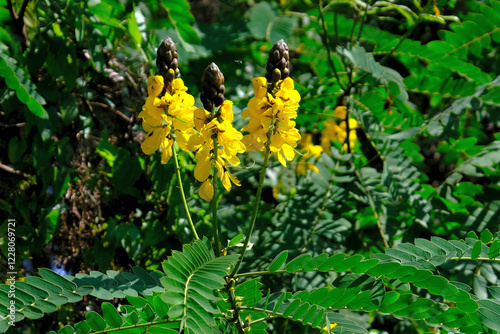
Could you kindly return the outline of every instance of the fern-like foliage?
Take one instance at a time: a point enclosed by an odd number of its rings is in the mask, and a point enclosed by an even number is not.
[[[222,315],[214,304],[223,298],[217,292],[226,283],[224,278],[227,274],[229,268],[237,261],[238,255],[230,255],[216,258],[207,239],[197,241],[191,245],[185,245],[182,253],[175,250],[163,265],[166,276],[160,280],[166,291],[162,294],[161,298],[169,306],[168,315],[171,319],[180,319],[181,328],[187,333],[213,333],[216,324],[213,317]]]
[[[500,261],[500,240],[489,232],[482,234],[480,239],[473,234],[464,240],[454,240],[448,241],[438,237],[428,239],[416,239],[414,243],[403,243],[387,250],[384,254],[375,254],[367,258],[360,255],[348,256],[343,253],[333,255],[321,254],[314,257],[308,254],[303,254],[288,261],[288,251],[282,252],[271,263],[268,269],[270,273],[297,273],[315,271],[344,273],[332,282],[333,288],[321,288],[310,291],[301,291],[294,295],[288,294],[268,296],[257,303],[251,297],[249,303],[242,305],[249,309],[266,313],[268,309],[276,313],[284,301],[290,299],[283,309],[283,315],[297,320],[306,315],[305,319],[311,326],[318,325],[317,312],[323,310],[332,312],[343,308],[360,311],[375,311],[385,314],[391,314],[399,318],[406,318],[425,321],[429,326],[438,327],[448,333],[481,333],[487,328],[496,330],[500,324],[500,317],[494,318],[500,304],[497,299],[480,299],[471,292],[471,287],[461,282],[451,281],[440,275],[436,267],[444,267],[447,263],[459,261],[496,262]],[[255,291],[246,288],[244,293],[239,292],[245,302],[246,297],[256,295]],[[498,298],[500,289],[492,285],[489,289],[493,298]],[[359,333],[355,329],[346,327],[345,333]],[[260,286],[254,283],[253,287],[256,291]]]
[[[130,305],[123,305],[118,311],[111,303],[103,303],[102,308],[102,316],[95,312],[88,312],[85,320],[74,325],[62,328],[58,333],[102,333],[112,330],[123,330],[132,333],[155,332],[170,333],[169,328],[178,328],[186,333],[213,333],[215,329],[215,317],[222,314],[215,304],[223,298],[218,291],[224,286],[228,268],[236,262],[237,254],[216,258],[206,238],[184,246],[183,252],[174,251],[163,265],[164,273],[156,271],[150,273],[139,267],[133,267],[132,273],[109,271],[105,274],[94,271],[89,274],[77,274],[73,276],[61,276],[51,270],[43,268],[39,270],[40,277],[30,276],[26,277],[25,282],[16,282],[15,300],[15,323],[24,319],[39,319],[46,313],[56,312],[58,306],[81,301],[83,296],[90,295],[103,300],[111,300],[115,298],[126,298]],[[8,309],[11,299],[8,295],[10,286],[3,284],[0,288],[0,303],[2,307],[0,323],[0,332],[6,332],[10,321]]]
[[[382,192],[381,196],[387,199],[378,204],[376,209],[385,212],[391,211],[391,208],[398,204],[398,201],[402,200],[408,203],[408,208],[412,208],[414,212],[415,221],[426,226],[430,219],[430,213],[431,206],[419,193],[421,187],[419,183],[414,181],[420,176],[418,169],[413,164],[413,160],[405,154],[404,150],[400,147],[400,143],[398,139],[381,131],[381,125],[373,115],[383,111],[383,102],[377,94],[373,93],[367,93],[358,100],[352,100],[351,107],[363,130],[366,132],[369,143],[375,150],[383,163],[383,172],[375,176],[380,182],[375,186],[371,188],[375,192]]]

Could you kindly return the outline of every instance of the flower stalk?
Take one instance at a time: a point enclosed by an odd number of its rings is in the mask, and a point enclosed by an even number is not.
[[[300,96],[294,88],[293,80],[289,76],[289,52],[287,44],[283,40],[279,40],[270,51],[266,67],[267,71],[266,76],[253,79],[255,97],[248,102],[248,108],[241,113],[244,118],[250,117],[249,125],[242,129],[251,132],[244,137],[243,141],[247,147],[247,151],[256,150],[264,151],[264,157],[249,227],[246,233],[244,244],[240,252],[239,259],[229,277],[231,278],[236,275],[245,255],[256,222],[266,171],[271,154],[276,153],[281,164],[286,167],[286,163],[295,157],[294,149],[300,140],[300,134],[296,128],[293,119],[297,117],[297,111]]]
[[[186,198],[182,183],[182,181],[180,171],[180,167],[178,161],[177,155],[177,151],[175,145],[173,145],[172,148],[172,154],[174,158],[175,167],[177,179],[179,184],[179,187],[183,204],[186,214],[188,222],[190,229],[194,236],[195,240],[199,240],[200,239],[198,235],[192,220]]]
[[[220,246],[217,215],[218,204],[217,202],[218,182],[219,178],[227,191],[231,191],[231,182],[239,187],[240,183],[236,177],[229,172],[230,165],[235,166],[241,164],[237,154],[245,152],[245,147],[241,141],[243,135],[232,127],[232,123],[234,116],[232,110],[232,102],[224,98],[225,87],[223,75],[215,63],[211,63],[205,70],[202,79],[202,91],[201,98],[204,108],[197,108],[194,113],[194,120],[196,129],[200,134],[202,145],[196,154],[197,162],[194,173],[197,180],[203,183],[199,191],[200,197],[208,202],[212,202],[213,231],[216,253],[220,256]]]

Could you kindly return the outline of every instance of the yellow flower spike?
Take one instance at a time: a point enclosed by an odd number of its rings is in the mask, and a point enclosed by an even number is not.
[[[202,185],[199,190],[199,194],[201,198],[208,202],[209,202],[212,200],[214,193],[214,188],[210,180],[207,179]]]
[[[247,151],[256,150],[264,150],[267,144],[268,139],[267,132],[272,131],[269,146],[270,152],[278,154],[278,159],[283,166],[286,166],[286,162],[294,159],[295,153],[293,149],[297,144],[300,139],[300,135],[295,126],[293,119],[297,117],[297,109],[299,105],[300,96],[294,88],[294,83],[292,79],[288,77],[281,81],[277,81],[271,94],[264,93],[263,89],[268,85],[265,77],[259,77],[252,80],[254,83],[255,97],[250,100],[246,109],[242,113],[243,118],[250,118],[249,123],[241,130],[251,132],[243,137],[243,141],[247,147]],[[287,146],[283,149],[286,142]]]
[[[157,97],[162,91],[164,87],[164,78],[161,76],[155,75],[157,76],[150,76],[148,80],[148,96]]]

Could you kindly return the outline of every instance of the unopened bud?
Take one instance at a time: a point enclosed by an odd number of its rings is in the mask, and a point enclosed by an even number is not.
[[[284,79],[288,77],[290,72],[289,69],[290,64],[289,61],[289,50],[287,45],[282,38],[281,40],[277,42],[269,52],[269,56],[266,67],[266,79],[270,82],[276,82]]]
[[[179,75],[178,62],[178,55],[177,50],[175,44],[171,38],[167,37],[160,45],[158,48],[157,53],[156,65],[158,69],[157,75],[163,76],[166,90],[170,90],[171,82]]]
[[[205,109],[211,112],[214,107],[219,107],[224,101],[225,86],[224,85],[224,76],[215,63],[211,63],[205,70],[202,77],[202,93],[200,97]]]

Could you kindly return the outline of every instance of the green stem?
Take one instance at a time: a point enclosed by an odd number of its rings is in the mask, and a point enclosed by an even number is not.
[[[358,33],[356,41],[359,42],[362,34],[362,32],[364,25],[368,10],[368,9],[370,6],[371,0],[370,3],[366,3],[366,5],[365,10],[361,19],[360,27]]]
[[[273,272],[267,271],[260,271],[243,273],[234,275],[236,277],[234,278],[247,277],[256,276],[271,275],[280,274],[291,273],[285,270],[278,270]],[[296,272],[303,272],[300,270]]]
[[[180,167],[178,161],[176,149],[175,147],[176,143],[175,142],[173,146],[172,144],[172,154],[174,158],[175,166],[176,173],[182,200],[183,204],[186,214],[189,226],[195,238],[195,240],[199,240],[199,237],[197,233],[191,217],[190,215],[189,208],[187,204],[186,198],[183,187],[182,182],[180,171]]]
[[[212,169],[213,178],[212,179],[214,190],[214,194],[212,200],[212,218],[213,222],[212,222],[214,238],[216,252],[217,256],[221,255],[220,249],[220,245],[218,229],[218,224],[217,211],[218,207],[217,202],[218,182],[217,171],[218,147],[217,136],[213,138],[214,154],[214,159]]]
[[[270,146],[272,130],[268,131],[267,141],[264,160],[262,165],[256,197],[254,203],[253,209],[250,226],[246,234],[244,244],[242,248],[240,256],[236,265],[228,278],[233,278],[236,274],[240,266],[245,254],[252,232],[254,228],[259,207],[262,190],[270,154]]]
[[[319,3],[319,15],[318,17],[321,21],[323,33],[323,38],[324,44],[327,50],[327,55],[329,64],[333,71],[336,79],[340,87],[344,90],[346,89],[343,87],[341,82],[337,71],[333,62],[332,55],[332,50],[331,52],[328,36],[327,26],[325,20],[323,10],[323,4],[322,0],[320,0]]]
[[[168,323],[178,322],[181,320],[172,320],[168,319],[170,320],[154,321],[144,323],[127,326],[122,326],[118,328],[108,329],[100,331],[93,332],[93,333],[98,334],[110,333],[114,332],[121,331],[128,329],[141,328],[148,327],[156,325]]]
[[[500,262],[500,258],[485,258],[477,257],[479,258],[463,257],[453,257],[449,259],[451,260],[460,261],[460,260],[471,261],[478,261],[495,262]]]
[[[237,305],[236,304],[234,289],[234,280],[231,280],[226,287],[231,307],[233,311],[233,316],[231,320],[235,323],[238,331],[238,334],[244,334],[244,325],[240,317],[239,313],[239,309]]]

